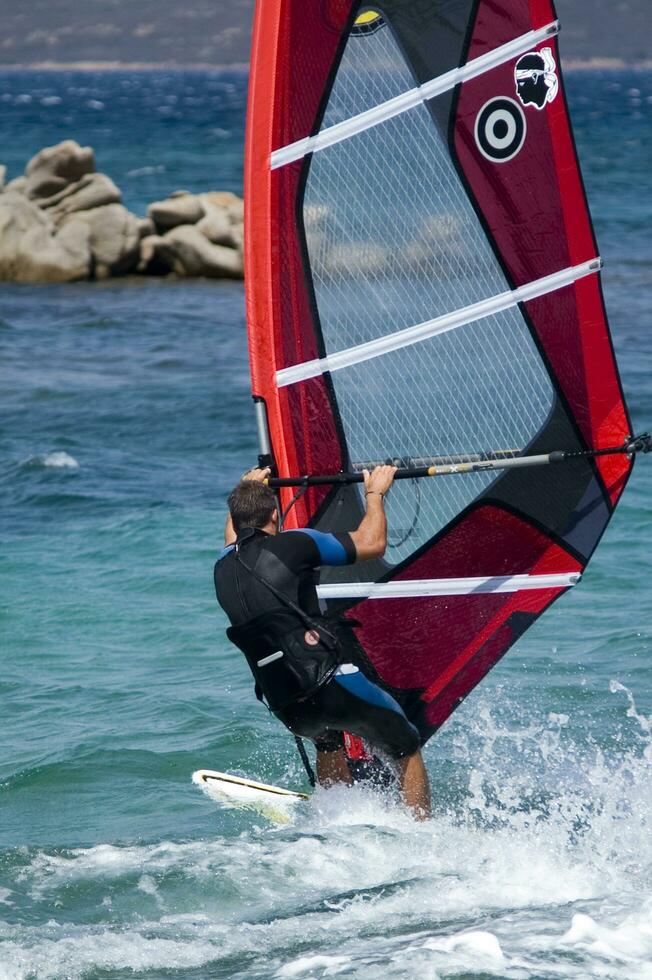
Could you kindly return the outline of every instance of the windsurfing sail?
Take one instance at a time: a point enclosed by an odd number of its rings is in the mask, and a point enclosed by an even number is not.
[[[626,443],[631,428],[614,358],[600,286],[600,261],[577,162],[559,63],[557,16],[550,0],[391,0],[377,5],[344,0],[258,0],[255,15],[246,145],[246,299],[253,389],[262,453],[273,460],[279,476],[355,471],[371,461],[398,460],[405,468],[419,462],[598,450]],[[436,480],[401,480],[388,497],[389,544],[384,560],[324,571],[319,590],[328,607],[356,620],[361,662],[401,703],[426,740],[541,613],[579,579],[616,506],[633,464],[630,454],[574,458],[562,466],[473,471]],[[286,525],[345,531],[356,527],[365,510],[361,487],[355,485],[310,487],[289,510]],[[283,507],[289,506],[293,490],[281,491]]]

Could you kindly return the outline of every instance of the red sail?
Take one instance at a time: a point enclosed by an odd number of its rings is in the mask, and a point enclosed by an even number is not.
[[[280,475],[339,472],[378,459],[410,460],[507,449],[530,453],[598,449],[622,443],[631,434],[600,290],[600,261],[578,168],[560,71],[556,15],[550,0],[461,0],[457,5],[390,0],[379,8],[338,0],[259,0],[256,8],[246,150],[246,292],[253,395],[264,403],[273,455]],[[356,621],[361,663],[399,699],[426,739],[544,609],[578,579],[606,527],[631,469],[629,457],[616,455],[537,469],[461,475],[395,486],[388,500],[389,546],[384,560],[323,572],[322,595]],[[311,489],[289,512],[287,525],[339,530],[355,527],[364,509],[359,488]]]

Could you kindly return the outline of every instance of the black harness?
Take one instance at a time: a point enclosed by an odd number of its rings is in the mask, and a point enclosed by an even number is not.
[[[236,563],[234,570],[238,594],[245,609],[247,605],[239,581],[238,566],[272,593],[277,601],[277,606],[240,625],[227,628],[227,636],[244,654],[255,680],[256,695],[261,701],[264,697],[271,711],[279,711],[293,703],[307,699],[331,679],[341,661],[340,644],[326,617],[311,617],[247,563],[242,556],[243,545],[252,539],[251,531],[239,537],[236,543],[234,555]]]

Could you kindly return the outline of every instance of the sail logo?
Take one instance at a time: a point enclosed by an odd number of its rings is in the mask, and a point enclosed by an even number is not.
[[[537,110],[541,110],[556,98],[559,88],[559,82],[556,70],[556,63],[550,47],[545,47],[538,51],[531,51],[520,57],[516,64],[514,74],[517,95],[523,106],[534,106]]]
[[[524,142],[527,128],[523,110],[513,99],[506,97],[495,97],[487,102],[478,113],[475,124],[475,140],[479,150],[486,159],[496,163],[503,163],[512,159],[520,150]]]

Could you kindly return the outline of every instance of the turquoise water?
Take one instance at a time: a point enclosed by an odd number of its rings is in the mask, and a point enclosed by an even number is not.
[[[291,740],[254,700],[245,666],[223,639],[224,622],[212,594],[212,562],[221,542],[225,494],[255,455],[240,284],[128,281],[39,288],[0,286],[0,436],[2,672],[0,686],[0,978],[305,978],[649,978],[652,953],[651,547],[652,459],[642,459],[582,584],[557,603],[506,657],[425,750],[435,803],[434,820],[421,826],[363,791],[321,791],[289,827],[272,828],[260,818],[219,808],[189,782],[196,768],[229,769],[301,789],[306,781]],[[97,147],[100,165],[119,181],[133,209],[176,188],[241,187],[242,77],[219,104],[211,87],[225,78],[193,76],[200,105],[187,105],[182,119],[161,112],[178,76],[133,76],[128,101],[114,111],[123,76],[3,75],[2,115],[12,171],[40,146],[69,134]],[[571,75],[569,81],[577,135],[606,271],[603,282],[625,389],[637,431],[652,425],[649,338],[652,274],[649,125],[652,112],[652,74]],[[84,84],[104,109],[78,106]],[[148,123],[146,148],[137,153],[138,137]],[[209,128],[226,132],[212,145]]]

